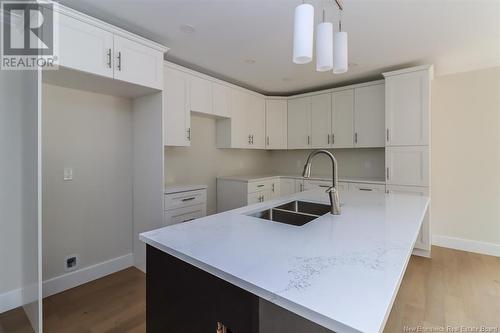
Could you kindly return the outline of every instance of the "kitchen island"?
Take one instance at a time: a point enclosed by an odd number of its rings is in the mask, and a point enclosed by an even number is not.
[[[187,222],[143,233],[139,238],[148,245],[147,272],[147,333],[164,331],[169,328],[175,332],[216,332],[217,321],[223,323],[233,333],[259,332],[259,300],[265,300],[333,332],[382,332],[404,274],[429,203],[429,198],[415,195],[349,192],[341,196],[342,214],[335,216],[328,213],[299,226],[269,221],[261,212],[296,200],[328,204],[328,197],[323,190],[311,190]]]

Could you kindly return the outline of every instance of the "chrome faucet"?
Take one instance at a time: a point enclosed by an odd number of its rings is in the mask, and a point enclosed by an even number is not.
[[[303,177],[307,179],[310,178],[311,170],[311,164],[312,160],[316,155],[320,154],[324,154],[328,156],[331,160],[332,164],[332,186],[326,190],[326,194],[328,192],[331,205],[331,214],[336,215],[340,215],[341,213],[339,194],[337,189],[338,181],[338,170],[337,161],[333,154],[325,150],[315,150],[309,155],[306,163],[304,167]]]

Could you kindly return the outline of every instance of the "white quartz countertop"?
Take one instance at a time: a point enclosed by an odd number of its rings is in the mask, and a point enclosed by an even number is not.
[[[307,201],[328,203],[328,199],[323,190],[311,190],[250,206],[155,230],[141,234],[140,239],[148,244],[320,325],[336,332],[362,332],[371,333],[382,332],[406,268],[429,202],[429,198],[414,195],[361,192],[348,192],[342,195],[342,215],[336,216],[326,214],[300,227],[274,222],[244,215],[296,199]]]
[[[302,175],[292,174],[294,175],[278,174],[266,174],[262,175],[234,175],[222,176],[216,177],[219,179],[245,182],[262,181],[280,177],[285,178],[303,179]],[[339,177],[340,182],[366,183],[377,184],[385,184],[385,178],[375,178],[353,177]],[[315,180],[330,181],[332,180],[331,176],[320,175],[311,176],[310,180]]]

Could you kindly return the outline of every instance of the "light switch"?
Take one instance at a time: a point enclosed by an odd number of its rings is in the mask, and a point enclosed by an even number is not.
[[[65,181],[69,181],[73,180],[73,169],[71,168],[64,168],[64,173],[63,180]]]

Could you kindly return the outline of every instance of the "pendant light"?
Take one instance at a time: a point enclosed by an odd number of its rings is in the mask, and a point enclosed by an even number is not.
[[[293,54],[293,62],[297,64],[305,64],[311,62],[313,57],[314,21],[314,8],[312,5],[303,3],[295,8],[294,25]]]
[[[316,34],[316,70],[320,72],[333,70],[333,24],[329,22],[325,22],[325,10],[323,10],[323,23],[318,24]]]
[[[334,34],[333,41],[333,74],[339,74],[344,73],[348,71],[348,38],[347,33],[342,31],[342,10],[340,10],[339,31]]]

